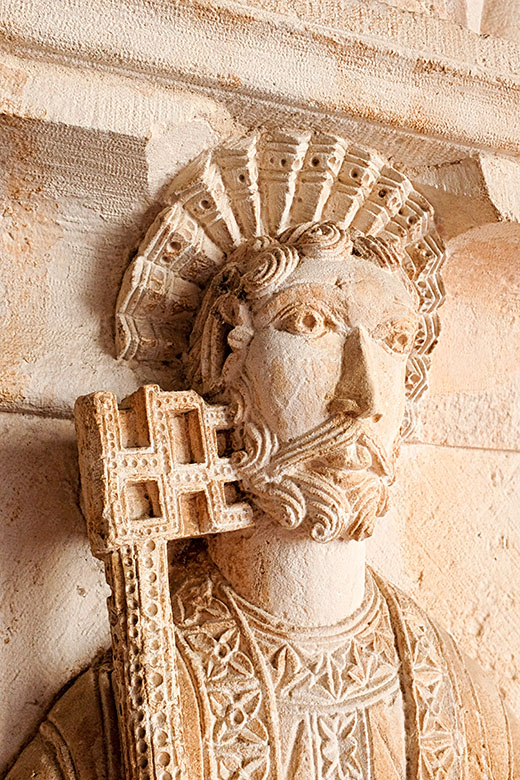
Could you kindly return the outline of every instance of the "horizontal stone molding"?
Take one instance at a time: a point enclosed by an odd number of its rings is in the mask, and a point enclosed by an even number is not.
[[[311,19],[298,19],[239,4],[161,0],[111,2],[100,0],[79,4],[71,0],[52,0],[44,5],[38,0],[4,0],[0,10],[0,44],[12,53],[28,57],[49,59],[65,64],[107,69],[169,85],[183,84],[227,99],[243,97],[296,109],[306,109],[331,117],[352,117],[467,146],[513,155],[520,154],[520,48],[508,41],[478,35],[448,21],[395,9],[373,1],[345,1],[342,15],[326,16],[327,10],[317,10]]]

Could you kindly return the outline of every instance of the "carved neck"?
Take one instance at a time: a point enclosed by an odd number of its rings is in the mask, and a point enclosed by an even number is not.
[[[252,604],[293,625],[304,627],[331,625],[347,618],[360,606],[364,596],[365,578],[365,542],[336,540],[322,545],[296,530],[287,530],[261,516],[253,529],[220,534],[210,539],[208,547],[211,558],[237,593]]]

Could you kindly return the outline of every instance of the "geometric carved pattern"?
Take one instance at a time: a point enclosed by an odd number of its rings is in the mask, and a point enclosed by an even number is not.
[[[367,756],[363,754],[360,743],[360,728],[363,722],[362,714],[356,712],[346,715],[339,714],[326,716],[321,716],[316,719],[316,729],[320,738],[319,760],[320,776],[325,780],[363,780],[368,763]]]
[[[233,606],[221,589],[218,575],[210,571],[208,566],[203,564],[193,575],[188,568],[180,574],[180,587],[172,582],[172,603],[179,643],[189,665],[193,668],[202,687],[198,693],[207,703],[206,715],[208,739],[205,744],[206,762],[218,768],[215,776],[210,769],[207,776],[227,780],[238,778],[245,780],[273,780],[277,779],[276,736],[270,726],[266,688],[255,652],[234,613]]]
[[[151,540],[126,546],[105,555],[106,578],[111,590],[108,605],[111,630],[115,688],[123,762],[126,777],[132,780],[146,780],[163,777],[175,780],[188,780],[185,772],[181,774],[185,764],[177,675],[173,624],[168,589],[168,567],[166,541]]]
[[[354,619],[330,628],[309,633],[298,631],[297,636],[280,624],[273,626],[263,620],[263,614],[234,594],[208,560],[201,556],[193,568],[180,567],[176,575],[180,584],[172,583],[172,605],[181,651],[203,689],[198,695],[207,702],[210,739],[204,747],[218,769],[217,778],[253,780],[296,780],[309,777],[313,780],[368,780],[371,776],[370,730],[367,714],[370,707],[396,695],[399,689],[399,663],[392,629],[384,600],[369,576],[364,606]],[[283,766],[279,766],[281,742],[285,758]]]
[[[75,412],[79,446],[82,483],[90,541],[95,554],[102,555],[125,544],[152,539],[177,539],[244,527],[251,524],[251,508],[243,501],[236,501],[239,494],[236,488],[237,473],[230,459],[229,432],[231,418],[226,406],[209,406],[195,391],[165,392],[153,385],[143,386],[119,405],[112,393],[95,393],[78,399]]]
[[[420,780],[458,780],[464,776],[465,744],[458,700],[436,630],[431,622],[412,600],[387,583],[381,583],[391,612],[398,642],[403,672],[408,681],[406,686],[410,724],[407,738],[417,743],[410,751],[415,765],[413,776]],[[481,762],[486,763],[485,751],[482,750]]]
[[[334,627],[315,631],[272,630],[265,618],[261,618],[257,611],[242,603],[242,608],[255,635],[264,656],[268,659],[277,699],[284,703],[284,708],[297,709],[303,707],[348,712],[371,705],[383,696],[390,695],[398,689],[398,658],[396,653],[393,632],[386,606],[369,573],[367,577],[364,605],[354,620],[346,620]]]
[[[228,587],[205,555],[189,549],[170,569],[172,613],[168,625],[174,632],[185,671],[183,686],[187,685],[182,725],[200,753],[201,771],[182,778],[215,780],[387,780],[407,777],[411,780],[484,780],[519,777],[509,724],[499,700],[462,658],[452,639],[430,621],[415,603],[369,570],[367,583],[368,601],[347,621],[320,629],[287,628],[285,621],[263,620],[264,613],[243,601]],[[77,680],[67,694],[69,707],[62,698],[39,731],[46,744],[41,765],[47,775],[65,780],[91,780],[106,757],[108,766],[98,776],[120,780],[119,745],[109,719],[104,720],[104,736],[86,745],[92,735],[87,709],[102,690],[103,719],[113,706],[109,680],[84,683],[91,671]],[[331,699],[327,708],[321,695],[304,706],[303,697],[289,712],[295,727],[287,719],[292,693],[273,658],[280,643],[290,645],[302,662],[297,672],[307,669],[307,682],[314,675],[321,637],[325,656],[332,652],[336,657],[329,670],[333,690],[338,690],[337,681],[349,673],[336,649],[355,640],[372,655],[374,650],[381,655],[368,678],[376,682],[378,663],[395,665],[400,684],[398,692],[386,689],[378,699],[376,688],[369,683],[372,695],[356,701]],[[141,700],[130,721],[136,737],[135,772],[128,776],[158,780],[177,780],[179,773],[173,757],[182,740],[168,740],[168,700],[158,679],[147,681],[145,667],[131,671],[135,700]],[[111,622],[122,620],[118,608],[119,588],[111,605]],[[372,597],[383,614],[383,621],[371,623]],[[147,611],[152,589],[148,582],[143,588],[144,606]],[[157,635],[165,629],[157,619],[148,627]],[[139,642],[140,625],[132,627],[131,642]],[[87,736],[77,743],[78,727],[86,727]],[[120,648],[115,642],[112,655],[117,665]],[[157,678],[159,659],[149,656]],[[139,666],[130,643],[129,654],[133,666]],[[86,710],[76,714],[77,701],[84,701]],[[397,730],[402,735],[396,743],[391,734]],[[31,769],[14,776],[27,778]],[[107,662],[104,674],[110,675],[111,664]],[[133,567],[123,560],[128,575]],[[317,686],[326,688],[325,678]]]
[[[342,624],[314,630],[292,629],[273,621],[232,592],[205,556],[199,557],[192,569],[179,568],[176,576],[183,585],[172,590],[172,604],[182,654],[205,693],[210,740],[204,745],[218,768],[215,778],[261,780],[312,778],[316,780],[367,780],[374,777],[374,756],[372,752],[372,730],[385,706],[401,692],[405,698],[407,719],[405,764],[412,780],[460,780],[466,776],[466,750],[453,671],[445,657],[447,646],[432,623],[411,600],[369,571],[366,598],[360,612]],[[471,777],[490,777],[485,750],[480,758],[483,766]],[[285,761],[278,764],[280,748]],[[382,728],[389,726],[382,714]],[[396,763],[396,778],[401,771]]]

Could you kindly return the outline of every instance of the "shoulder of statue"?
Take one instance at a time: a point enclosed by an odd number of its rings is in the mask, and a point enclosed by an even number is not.
[[[37,777],[41,780],[115,780],[120,778],[119,745],[116,714],[112,684],[112,654],[108,651],[96,658],[90,667],[69,683],[61,693],[41,724],[36,735],[21,753],[7,776],[6,780],[25,780],[29,777]]]
[[[452,636],[427,615],[414,600],[378,575],[373,574],[379,589],[388,605],[401,664],[403,693],[410,709],[416,717],[421,744],[433,753],[443,737],[443,750],[452,755],[454,761],[473,768],[477,777],[510,778],[520,776],[520,731],[516,719],[507,711],[501,694],[494,680],[460,650]]]
[[[37,777],[41,780],[121,780],[120,749],[112,674],[112,654],[109,650],[95,658],[89,667],[68,683],[59,694],[35,735],[22,751],[7,775],[6,780],[25,780],[29,777]],[[230,617],[219,590],[221,579],[216,569],[210,562],[203,545],[189,544],[181,554],[176,553],[170,569],[172,588],[172,607],[176,624],[189,629],[205,622]],[[182,695],[189,698],[190,685],[179,657]]]

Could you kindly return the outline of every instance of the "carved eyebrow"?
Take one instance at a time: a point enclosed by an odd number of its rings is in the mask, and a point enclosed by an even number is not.
[[[257,323],[261,326],[267,325],[284,312],[287,308],[296,304],[306,304],[322,311],[326,310],[337,317],[345,319],[347,315],[346,301],[333,284],[296,283],[283,290],[264,304],[253,310]]]
[[[414,313],[403,312],[396,315],[390,315],[383,319],[373,328],[372,333],[375,337],[384,336],[389,327],[393,327],[396,329],[407,329],[416,331],[419,325],[419,317]]]

